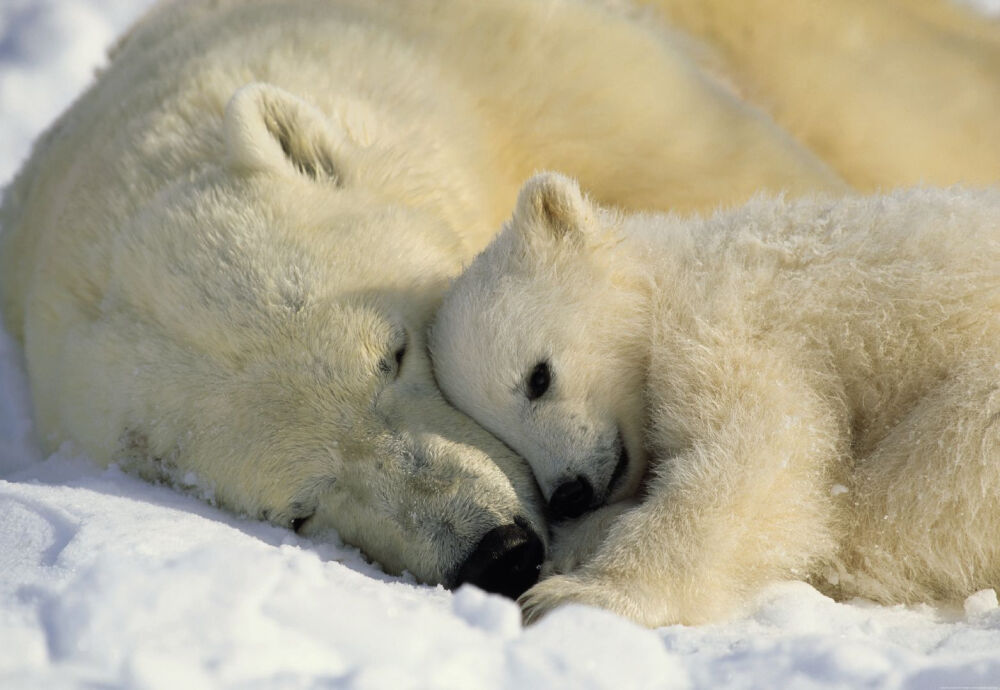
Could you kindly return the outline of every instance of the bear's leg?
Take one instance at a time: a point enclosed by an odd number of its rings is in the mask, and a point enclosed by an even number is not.
[[[915,184],[993,183],[1000,169],[1000,28],[946,0],[898,0],[874,2],[867,0],[641,0],[661,10],[671,23],[714,45],[730,73],[738,79],[750,99],[766,108],[782,125],[856,187],[867,190]]]
[[[674,456],[661,459],[646,499],[615,521],[593,558],[575,571],[543,580],[521,597],[525,620],[532,621],[560,604],[577,603],[602,607],[649,626],[705,622],[725,614],[764,583],[783,578],[805,578],[816,560],[834,554],[832,475],[842,454],[843,440],[834,416],[795,371],[781,369],[772,355],[739,352],[730,357],[717,357],[707,366],[673,369],[672,374],[678,385],[665,395],[656,433],[677,439],[680,428],[687,441]]]
[[[680,212],[698,211],[741,203],[762,190],[800,195],[817,191],[843,193],[850,189],[828,166],[779,127],[766,114],[714,82],[678,47],[665,40],[657,46],[639,40],[628,46],[618,46],[615,53],[629,66],[625,74],[615,71],[586,51],[595,65],[556,64],[566,75],[585,75],[583,79],[567,79],[559,88],[537,95],[545,104],[535,109],[532,119],[521,123],[509,149],[522,151],[521,176],[543,169],[556,169],[578,179],[585,190],[603,204],[626,208]],[[567,49],[556,62],[583,61],[580,51]],[[533,89],[526,84],[518,98],[531,98]]]
[[[474,96],[495,158],[517,184],[540,170],[557,170],[578,179],[585,190],[602,203],[623,208],[674,211],[704,210],[744,201],[762,189],[795,194],[818,191],[846,192],[846,185],[827,165],[775,124],[764,111],[747,103],[699,63],[700,52],[689,41],[593,3],[472,3],[474,19],[435,30],[443,33],[453,27],[462,34],[439,41],[444,63],[464,80],[466,90]]]
[[[839,579],[842,596],[862,596],[884,602],[897,602],[959,599],[981,588],[1000,586],[1000,421],[1000,357],[967,364],[922,397],[857,466],[849,489],[854,509],[842,561],[845,571]]]

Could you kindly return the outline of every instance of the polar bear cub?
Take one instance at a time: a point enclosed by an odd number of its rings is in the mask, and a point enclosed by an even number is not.
[[[566,178],[549,172],[532,178],[522,189],[512,220],[454,283],[438,313],[430,338],[436,375],[448,398],[528,459],[553,513],[567,518],[630,497],[581,519],[578,543],[572,527],[560,537],[581,550],[580,565],[535,584],[521,599],[528,621],[566,602],[599,605],[648,625],[704,622],[724,614],[761,586],[776,579],[801,578],[837,598],[863,596],[882,602],[943,601],[1000,584],[1000,228],[1000,192],[917,189],[880,196],[792,201],[759,197],[743,207],[698,220],[662,215],[623,215],[594,205]]]

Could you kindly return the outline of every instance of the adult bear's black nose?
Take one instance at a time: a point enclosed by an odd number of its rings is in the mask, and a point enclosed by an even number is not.
[[[515,523],[494,528],[484,536],[460,568],[455,580],[455,587],[464,583],[473,584],[489,592],[496,593],[512,598],[516,598],[537,582],[544,555],[544,548],[540,539],[528,526],[526,522],[518,518]]]
[[[591,507],[594,493],[590,482],[582,475],[577,477],[558,486],[553,493],[549,502],[549,506],[552,518],[556,520],[579,517]]]

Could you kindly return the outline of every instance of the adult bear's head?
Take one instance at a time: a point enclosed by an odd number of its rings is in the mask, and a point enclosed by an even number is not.
[[[135,191],[127,214],[105,204],[90,218],[94,198],[80,202],[76,234],[61,233],[39,254],[48,278],[33,289],[24,328],[42,435],[75,441],[96,458],[115,461],[149,478],[199,484],[222,506],[315,536],[332,529],[395,574],[406,569],[424,582],[453,586],[467,581],[514,596],[535,582],[544,550],[545,531],[531,473],[520,457],[443,400],[433,380],[423,332],[447,284],[468,252],[432,198],[407,198],[395,189],[408,174],[390,148],[357,140],[343,122],[275,86],[254,83],[235,92],[216,128],[195,129],[205,141],[170,141],[156,131],[162,119],[127,150],[142,163],[128,185],[167,178],[168,184]],[[95,259],[83,278],[79,265]]]

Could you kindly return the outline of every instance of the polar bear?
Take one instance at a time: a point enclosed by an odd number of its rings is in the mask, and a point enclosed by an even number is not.
[[[567,537],[579,566],[543,580],[521,597],[528,621],[565,602],[601,606],[648,625],[704,622],[724,614],[766,581],[799,577],[838,597],[864,596],[883,603],[959,599],[979,589],[1000,586],[1000,277],[1000,190],[977,191],[917,189],[882,196],[808,199],[757,198],[743,207],[701,219],[664,215],[624,215],[595,205],[567,178],[553,173],[532,178],[521,192],[511,221],[450,288],[428,337],[437,381],[448,398],[526,458],[554,512],[565,517],[626,498],[634,500],[605,508]]]
[[[798,192],[844,187],[838,177],[763,114],[728,91],[689,56],[686,47],[638,20],[597,4],[564,0],[441,0],[430,5],[399,0],[181,0],[159,4],[127,34],[96,82],[44,136],[5,197],[0,216],[0,296],[6,328],[23,344],[39,434],[49,451],[67,440],[102,464],[115,462],[150,479],[183,483],[192,478],[223,507],[315,535],[334,529],[393,573],[408,570],[421,581],[452,586],[465,581],[515,596],[536,580],[547,536],[532,477],[520,458],[441,399],[424,349],[424,328],[450,277],[489,240],[528,174],[542,166],[568,169],[604,202],[634,208],[691,209],[739,201],[761,186]]]

